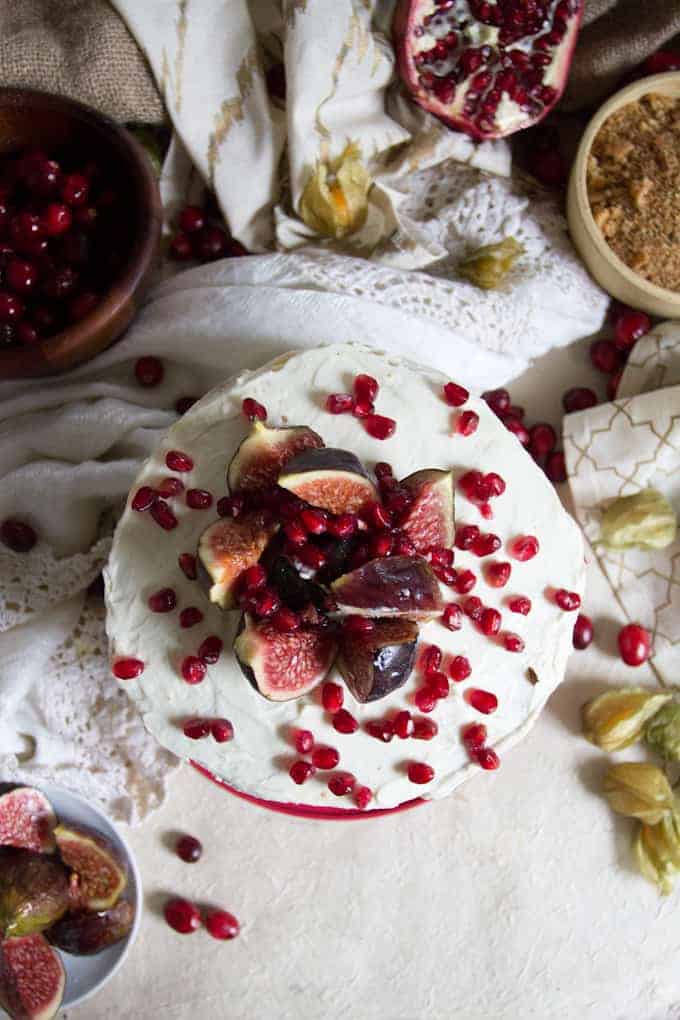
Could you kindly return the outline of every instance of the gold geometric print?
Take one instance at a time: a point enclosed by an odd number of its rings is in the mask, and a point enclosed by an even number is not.
[[[219,160],[219,150],[234,123],[243,121],[245,116],[245,101],[251,92],[254,84],[256,72],[261,70],[257,45],[249,49],[238,68],[236,76],[236,81],[238,89],[238,96],[223,101],[218,112],[215,117],[215,127],[209,136],[208,149],[208,171],[210,182],[214,183],[214,175],[216,166]]]

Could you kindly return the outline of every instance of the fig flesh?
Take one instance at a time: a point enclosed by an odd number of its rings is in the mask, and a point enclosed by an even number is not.
[[[305,426],[297,426],[282,428],[273,428],[260,421],[254,421],[249,434],[240,445],[229,466],[227,479],[230,492],[251,492],[263,490],[274,486],[283,467],[295,456],[306,449],[323,447],[324,443],[320,436]]]
[[[7,848],[0,851],[0,937],[17,937],[41,932],[57,921],[69,908],[69,883],[67,870],[55,856],[41,854],[26,850]]]
[[[368,502],[378,500],[377,491],[366,470],[356,456],[348,451],[332,448],[307,450],[293,458],[279,476],[278,484],[311,505],[338,514],[357,511]]]
[[[227,610],[235,608],[237,583],[241,572],[258,562],[277,527],[259,511],[249,511],[235,518],[227,517],[221,518],[209,526],[201,535],[198,548],[198,559],[207,576],[210,601]]]
[[[342,576],[330,586],[340,615],[360,615],[370,617],[403,617],[414,620],[431,618],[443,610],[443,600],[437,579],[428,564],[420,558],[408,556],[396,556],[372,560],[351,572]]]
[[[47,931],[47,937],[51,944],[68,953],[75,955],[94,955],[121,941],[129,935],[133,925],[135,913],[132,904],[126,900],[122,900],[107,910],[95,912],[79,911],[69,913]]]
[[[424,553],[429,547],[437,546],[449,548],[453,546],[455,534],[454,525],[454,485],[452,472],[435,469],[426,469],[415,473],[404,479],[400,484],[412,493],[414,500],[407,514],[400,522],[400,526],[415,545],[417,552]]]
[[[240,631],[234,641],[234,652],[245,676],[257,691],[269,700],[282,702],[294,699],[309,691],[325,678],[334,660],[337,648],[336,640],[330,629],[310,628],[280,633],[267,620],[256,622],[249,614],[245,614]]]
[[[385,619],[376,621],[372,631],[344,635],[340,640],[338,666],[353,696],[362,703],[375,701],[388,695],[403,685],[410,676],[415,662],[418,633],[418,627],[414,622],[404,619]]]
[[[56,816],[48,799],[38,790],[28,787],[18,787],[0,797],[0,846],[11,846],[39,852],[52,852],[55,845],[53,831],[56,824]]]
[[[12,1020],[53,1020],[62,1004],[66,978],[64,967],[58,954],[40,933],[22,937],[7,939],[0,943],[0,1004],[7,1012]]]
[[[54,830],[58,850],[64,863],[77,877],[71,884],[71,901],[86,910],[95,911],[107,910],[117,902],[127,885],[127,871],[114,848],[100,834],[85,830],[60,825]]]

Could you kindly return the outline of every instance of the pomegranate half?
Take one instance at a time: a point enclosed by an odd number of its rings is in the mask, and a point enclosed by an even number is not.
[[[393,22],[393,33],[400,75],[416,103],[452,127],[480,140],[506,136],[540,121],[556,103],[564,90],[585,0],[439,0],[399,0]]]

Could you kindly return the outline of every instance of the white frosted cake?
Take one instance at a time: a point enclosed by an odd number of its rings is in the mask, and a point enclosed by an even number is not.
[[[445,377],[362,346],[348,344],[292,353],[254,372],[243,373],[206,395],[175,424],[138,476],[117,530],[105,580],[112,669],[161,744],[183,758],[194,760],[241,792],[270,801],[349,810],[393,807],[417,797],[442,798],[467,778],[503,764],[506,751],[530,730],[546,700],[563,678],[585,572],[582,538],[543,473],[483,401],[455,388],[445,399]],[[357,413],[328,411],[328,395],[351,393],[358,374],[378,382],[378,394],[359,392]]]

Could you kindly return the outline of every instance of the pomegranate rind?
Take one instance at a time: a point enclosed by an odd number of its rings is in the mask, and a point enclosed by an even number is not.
[[[250,433],[239,446],[229,465],[227,479],[230,492],[251,492],[264,490],[276,484],[277,477],[285,465],[298,454],[308,449],[324,447],[324,441],[317,433],[305,426],[294,426],[282,428],[273,428],[260,421],[254,421]]]
[[[115,905],[127,886],[128,877],[125,865],[109,842],[98,833],[60,825],[54,830],[59,852],[64,863],[76,877],[71,883],[71,903],[89,911],[104,911]]]
[[[18,787],[0,797],[0,846],[11,846],[42,853],[51,852],[55,849],[54,830],[56,823],[56,815],[48,799],[39,791],[30,787]]]
[[[122,900],[107,910],[94,912],[80,911],[69,913],[47,931],[46,936],[51,944],[64,951],[74,955],[87,956],[94,955],[126,938],[132,929],[135,915],[134,907],[126,900]]]
[[[411,674],[415,663],[418,632],[417,623],[403,619],[386,619],[378,621],[370,632],[343,635],[340,641],[337,665],[354,697],[361,703],[376,701],[387,696],[405,684]]]
[[[41,932],[57,921],[67,910],[70,904],[68,871],[55,855],[45,855],[17,848],[3,848],[0,852],[0,937],[19,937]]]
[[[409,476],[400,483],[414,495],[414,501],[408,513],[399,524],[414,544],[417,552],[422,553],[433,546],[437,546],[449,548],[453,546],[455,536],[454,513],[454,481],[452,472],[435,469],[425,469]]]
[[[337,515],[357,511],[370,502],[377,500],[377,491],[366,470],[356,456],[348,451],[332,448],[325,448],[305,451],[294,458],[278,478],[278,484],[309,504]]]
[[[470,79],[481,72],[514,69],[510,63],[505,67],[498,63],[489,67],[489,58],[460,82],[454,93],[452,102],[441,101],[423,85],[419,68],[415,59],[418,48],[418,38],[423,39],[427,33],[415,31],[422,29],[422,13],[434,13],[435,9],[430,3],[423,0],[399,0],[393,18],[392,33],[399,74],[412,99],[424,109],[452,128],[464,132],[478,141],[504,137],[525,129],[543,120],[559,100],[564,92],[583,14],[584,0],[569,0],[575,10],[571,12],[566,31],[559,45],[547,52],[552,56],[541,85],[550,87],[554,92],[550,99],[523,110],[514,104],[519,112],[505,126],[494,118],[479,121],[464,112],[464,102]],[[519,48],[515,40],[502,49],[506,52]],[[473,43],[461,43],[459,52],[472,49]],[[501,101],[509,99],[509,93],[503,89]],[[488,27],[485,23],[476,22],[482,31]],[[476,19],[471,16],[466,19],[471,25]],[[493,89],[496,81],[492,81],[486,90]],[[492,46],[494,53],[498,54],[498,48]]]
[[[210,525],[200,536],[198,548],[198,560],[207,576],[208,596],[211,601],[227,611],[236,607],[236,591],[238,579],[242,572],[257,563],[277,529],[277,525],[266,519],[260,511],[253,511],[234,518],[222,518]]]
[[[331,586],[339,615],[358,615],[370,617],[402,617],[413,620],[425,620],[430,619],[442,612],[444,604],[439,584],[429,565],[422,559],[409,556],[396,556],[372,560],[335,581]]]
[[[7,939],[0,943],[0,1004],[13,1020],[53,1020],[62,1004],[66,980],[65,968],[58,954],[40,933],[23,937]]]
[[[316,629],[302,629],[288,633],[280,633],[270,624],[265,621],[257,622],[246,613],[242,622],[242,626],[234,641],[234,652],[245,676],[256,690],[264,697],[271,701],[283,702],[297,698],[314,688],[326,677],[335,659],[337,644],[333,635],[327,631]]]

